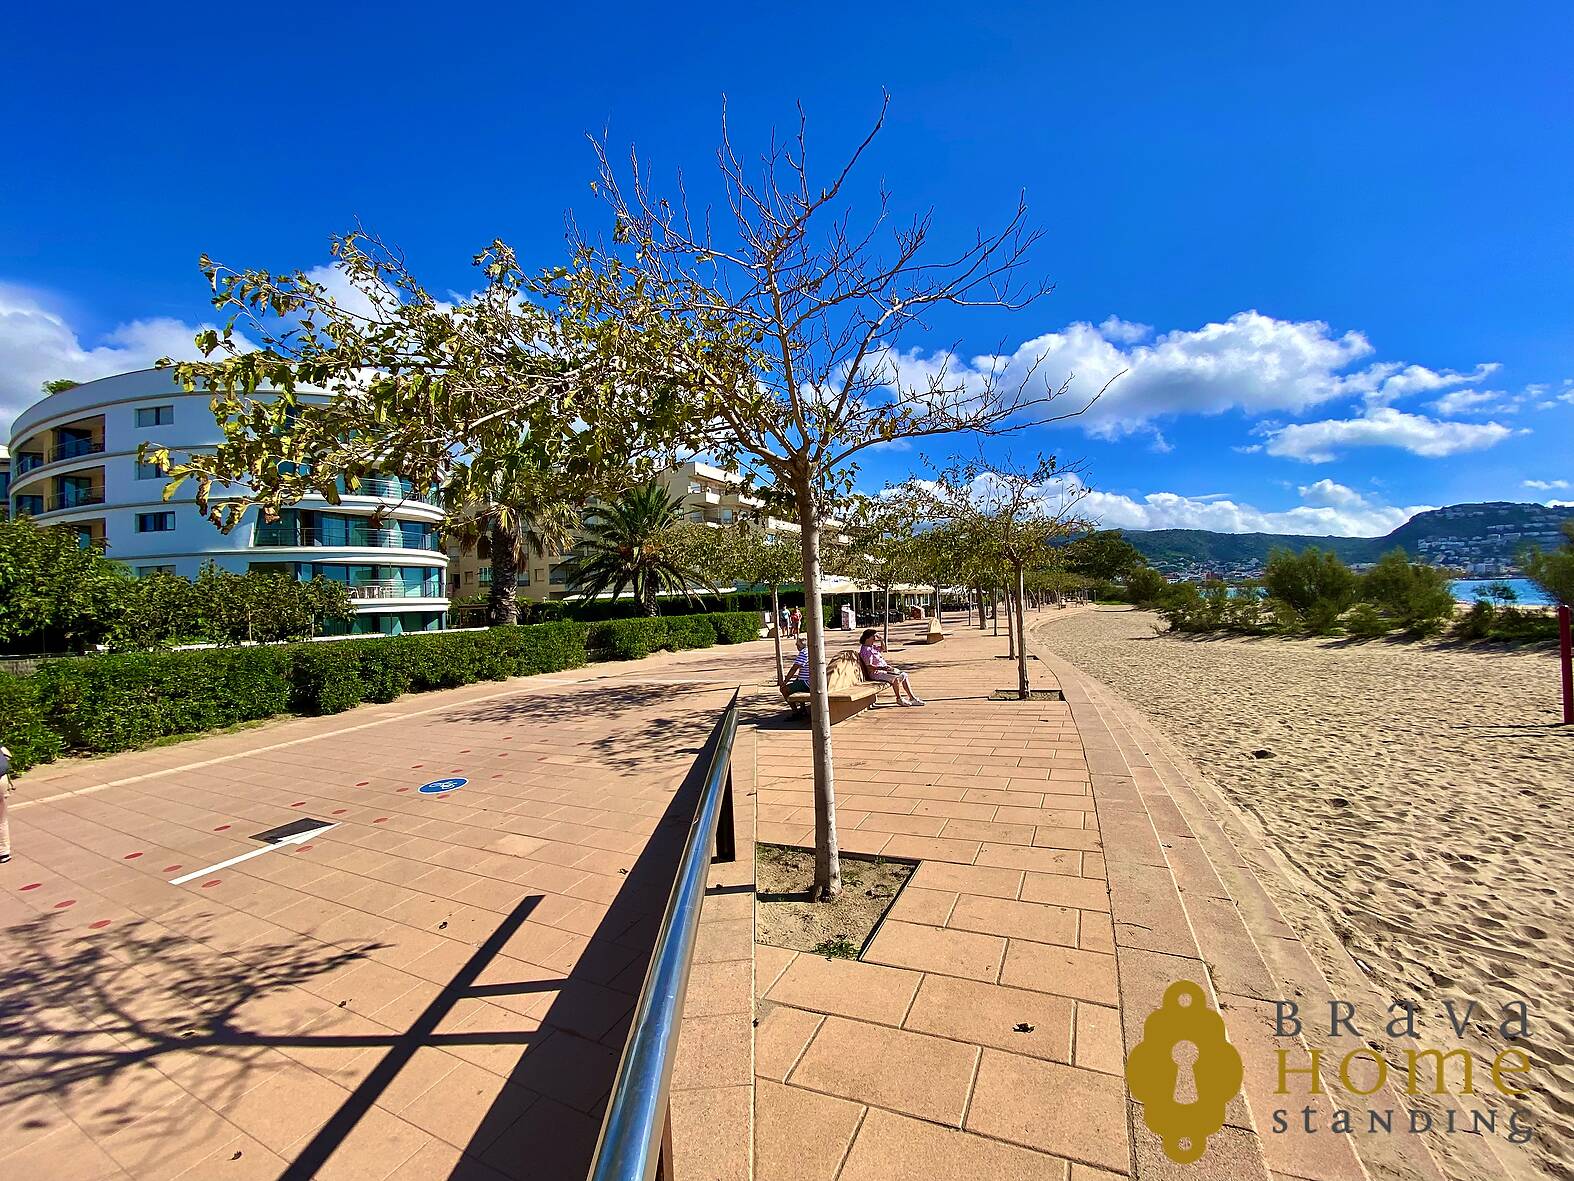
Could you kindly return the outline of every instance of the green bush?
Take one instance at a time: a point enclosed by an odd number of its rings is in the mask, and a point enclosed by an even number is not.
[[[1126,582],[1127,595],[1134,605],[1145,608],[1153,607],[1161,602],[1170,589],[1170,585],[1163,575],[1150,567],[1142,567],[1128,574]]]
[[[1435,634],[1452,619],[1455,608],[1447,573],[1436,567],[1410,562],[1403,550],[1394,550],[1384,555],[1360,580],[1361,598],[1385,614],[1409,634],[1419,636]]]
[[[361,679],[359,654],[346,644],[334,643],[290,645],[290,706],[294,712],[307,715],[326,715],[342,712],[360,704],[364,696],[364,685]]]
[[[1263,581],[1270,597],[1289,604],[1302,618],[1308,630],[1316,634],[1325,634],[1336,626],[1338,617],[1356,601],[1357,579],[1352,570],[1333,553],[1310,547],[1298,553],[1283,549],[1272,549],[1265,565]]]
[[[615,660],[642,659],[667,644],[667,620],[657,617],[610,620],[592,624],[588,627],[587,648]]]
[[[1364,602],[1358,604],[1345,614],[1341,622],[1346,633],[1353,637],[1364,639],[1374,639],[1386,635],[1391,629],[1391,624],[1373,604]]]
[[[752,611],[732,611],[714,613],[701,617],[709,621],[718,643],[727,644],[746,642],[758,638],[761,626],[759,613]]]
[[[581,667],[587,663],[586,640],[587,626],[581,623],[564,621],[523,626],[493,628],[490,633],[496,638],[507,658],[508,675],[530,675]]]
[[[10,750],[12,772],[21,772],[37,764],[49,762],[58,757],[64,746],[61,736],[49,724],[39,698],[38,685],[34,677],[21,677],[0,673],[0,742]]]
[[[421,638],[414,635],[338,642],[337,646],[354,651],[359,664],[359,674],[363,688],[363,700],[375,703],[390,702],[411,690],[420,660]]]
[[[717,634],[709,615],[671,617],[666,620],[667,646],[675,651],[710,647],[717,642]]]

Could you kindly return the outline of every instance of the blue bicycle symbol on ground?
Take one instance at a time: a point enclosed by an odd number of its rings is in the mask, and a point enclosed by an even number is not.
[[[430,782],[421,786],[418,790],[423,794],[440,794],[452,791],[465,786],[469,780],[465,778],[450,778]]]

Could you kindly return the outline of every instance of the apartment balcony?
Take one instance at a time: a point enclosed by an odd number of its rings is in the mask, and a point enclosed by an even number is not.
[[[441,586],[410,585],[397,581],[374,581],[351,584],[348,589],[352,600],[363,601],[411,598],[432,599],[440,599],[444,597]]]
[[[722,498],[722,494],[718,492],[707,489],[701,493],[703,503],[707,505],[720,505]]]
[[[58,444],[50,449],[48,462],[53,463],[95,454],[99,454],[105,452],[105,445],[103,439],[75,439]]]
[[[50,497],[48,501],[48,511],[55,512],[105,504],[105,498],[102,490],[62,492]]]
[[[43,466],[47,462],[45,454],[34,452],[22,452],[15,456],[13,465],[14,475],[18,477]]]

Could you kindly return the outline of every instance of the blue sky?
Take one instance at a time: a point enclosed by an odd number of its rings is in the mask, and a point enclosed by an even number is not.
[[[469,256],[496,235],[544,265],[561,257],[566,210],[595,225],[587,133],[604,129],[661,168],[708,176],[725,92],[738,142],[755,143],[803,102],[819,159],[839,159],[891,91],[891,117],[871,159],[903,209],[936,208],[938,247],[1000,221],[1023,188],[1044,238],[1032,262],[1057,288],[1031,309],[951,321],[927,347],[1047,355],[1046,371],[1129,369],[1094,414],[1010,445],[1083,459],[1097,495],[1090,503],[1110,524],[1383,533],[1415,508],[1475,499],[1574,500],[1574,88],[1567,83],[1574,10],[1563,4],[1318,5],[824,5],[728,7],[712,14],[637,6],[389,5],[324,8],[26,6],[11,14],[0,65],[7,162],[0,172],[0,416],[10,418],[46,377],[97,377],[179,348],[208,311],[196,256],[281,270],[325,263],[327,236],[358,218],[404,249],[431,288],[470,290]],[[915,454],[893,449],[869,461],[867,481],[903,475]]]

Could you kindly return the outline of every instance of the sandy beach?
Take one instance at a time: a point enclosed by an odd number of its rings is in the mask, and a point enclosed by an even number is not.
[[[1477,1050],[1489,1056],[1507,1044],[1495,1027],[1502,1004],[1524,998],[1531,1007],[1533,1156],[1549,1177],[1574,1177],[1574,934],[1568,911],[1574,902],[1574,734],[1553,725],[1560,719],[1555,653],[1458,648],[1447,644],[1354,644],[1333,640],[1192,639],[1155,634],[1157,615],[1109,607],[1035,621],[1036,639],[1125,697],[1209,777],[1291,867],[1280,879],[1263,882],[1287,916],[1320,912],[1382,992],[1440,1011],[1443,999],[1478,1003]]]

